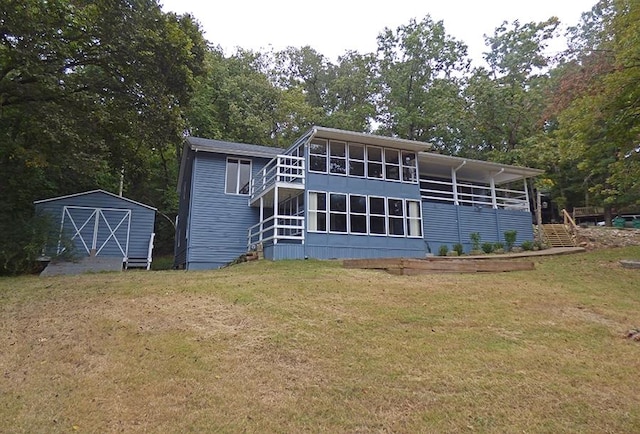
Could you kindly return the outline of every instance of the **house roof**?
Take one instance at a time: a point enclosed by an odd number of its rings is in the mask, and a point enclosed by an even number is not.
[[[231,142],[218,140],[193,137],[187,137],[186,141],[190,148],[196,151],[220,153],[247,156],[270,158],[274,157],[285,152],[285,149],[281,148],[272,147],[249,144]]]
[[[364,143],[365,144],[381,146],[395,148],[417,152],[429,151],[432,147],[431,144],[412,140],[370,134],[336,129],[316,126],[310,130],[310,137],[318,137],[344,141]]]
[[[34,201],[34,204],[44,203],[53,201],[75,197],[83,196],[91,194],[100,193],[108,195],[118,199],[144,207],[152,210],[157,212],[157,209],[153,207],[133,200],[122,196],[119,196],[113,193],[100,189],[94,190],[56,197]]]
[[[535,177],[545,172],[543,170],[484,161],[452,156],[443,155],[430,152],[419,153],[419,167],[420,173],[427,173],[433,175],[441,175],[447,177],[451,176],[451,169],[457,169],[457,174],[460,179],[479,180],[489,181],[488,177],[492,175],[496,184],[502,184],[526,178]]]

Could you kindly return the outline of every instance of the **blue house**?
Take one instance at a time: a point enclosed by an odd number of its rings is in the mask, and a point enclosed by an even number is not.
[[[262,247],[266,259],[410,257],[418,258],[437,253],[441,245],[464,244],[466,251],[471,249],[470,233],[479,232],[483,241],[503,241],[503,233],[508,230],[517,230],[517,243],[533,239],[532,218],[529,206],[528,180],[540,174],[540,170],[441,155],[430,151],[430,145],[420,142],[320,127],[313,127],[287,149],[251,145],[189,137],[184,146],[178,188],[180,199],[175,251],[175,267],[189,269],[208,269],[220,267],[251,249]]]
[[[73,253],[79,257],[92,256],[122,259],[124,268],[150,268],[154,238],[155,208],[103,190],[94,190],[75,194],[41,200],[34,202],[37,214],[50,216],[59,227],[60,236],[72,242],[75,248]],[[52,251],[44,252],[50,256],[61,253],[65,243],[58,242]]]

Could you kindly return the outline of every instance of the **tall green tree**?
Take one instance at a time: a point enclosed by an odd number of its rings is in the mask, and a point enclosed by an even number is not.
[[[395,31],[387,28],[378,37],[378,63],[380,94],[378,100],[378,132],[404,138],[431,142],[437,147],[454,153],[461,138],[460,129],[456,124],[457,114],[464,110],[464,102],[460,93],[460,79],[467,70],[469,64],[466,45],[447,34],[442,21],[435,21],[428,15],[420,21],[412,20],[407,24],[398,27]]]
[[[163,13],[155,0],[101,0],[97,1],[55,0],[0,0],[0,168],[5,180],[0,185],[0,232],[14,232],[30,216],[32,200],[94,188],[116,191],[124,170],[126,194],[161,208],[170,201],[163,192],[170,191],[167,185],[158,186],[156,195],[140,188],[148,179],[154,157],[161,150],[167,155],[174,153],[184,128],[180,106],[188,102],[195,77],[200,73],[206,45],[196,22],[190,17]],[[23,240],[12,239],[0,245],[0,272],[8,272]]]
[[[544,22],[520,24],[517,20],[511,24],[505,22],[497,28],[492,36],[486,37],[486,44],[490,50],[484,54],[488,66],[474,69],[464,93],[470,102],[473,126],[470,136],[474,142],[468,144],[466,154],[480,158],[487,158],[511,163],[516,161],[517,154],[511,152],[525,145],[526,140],[540,130],[542,114],[545,106],[544,93],[550,60],[544,51],[548,42],[552,38],[559,23],[555,17]]]

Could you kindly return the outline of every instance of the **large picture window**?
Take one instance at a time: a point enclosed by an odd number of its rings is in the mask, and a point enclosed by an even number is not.
[[[230,194],[248,195],[250,193],[251,171],[251,161],[242,159],[228,158],[226,166],[226,176],[225,193]]]
[[[326,193],[314,192],[309,192],[309,205],[308,226],[308,230],[312,232],[326,232],[327,211],[326,202]]]

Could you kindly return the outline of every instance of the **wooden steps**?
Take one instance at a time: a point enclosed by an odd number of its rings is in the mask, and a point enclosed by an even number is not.
[[[542,229],[546,243],[551,247],[575,247],[575,243],[573,237],[564,224],[542,224]]]

